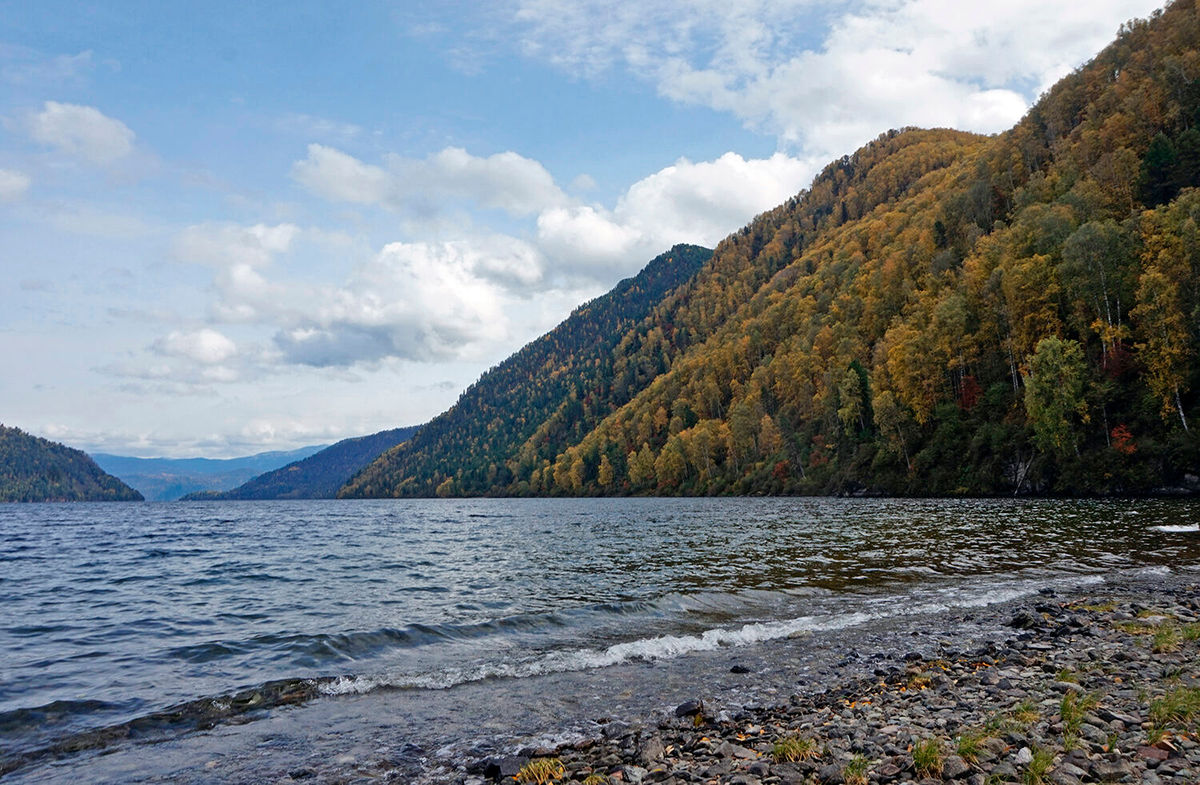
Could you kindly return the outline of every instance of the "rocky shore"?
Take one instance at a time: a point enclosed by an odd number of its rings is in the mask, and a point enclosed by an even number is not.
[[[596,736],[558,746],[522,750],[517,754],[458,761],[427,776],[433,781],[478,785],[493,783],[728,783],[732,785],[869,785],[873,783],[960,783],[964,785],[1113,783],[1200,784],[1200,586],[1144,583],[1096,586],[1092,595],[1050,589],[1014,604],[996,606],[1004,615],[1005,635],[981,648],[961,650],[945,639],[931,651],[906,653],[900,661],[885,661],[871,673],[768,705],[727,708],[699,696],[644,722],[606,721]]]

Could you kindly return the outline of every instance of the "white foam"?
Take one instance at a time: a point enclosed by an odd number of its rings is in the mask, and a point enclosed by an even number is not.
[[[670,659],[698,652],[712,651],[725,647],[740,647],[807,633],[838,630],[885,618],[941,612],[953,608],[976,607],[1012,600],[1034,593],[1045,581],[1026,581],[1016,585],[979,587],[969,593],[958,589],[943,589],[936,593],[944,598],[921,602],[912,597],[884,597],[870,610],[822,617],[806,616],[777,621],[748,623],[736,628],[713,628],[696,635],[666,635],[615,644],[603,649],[580,649],[550,652],[531,660],[487,663],[466,669],[448,668],[429,674],[414,674],[342,677],[322,685],[321,690],[326,695],[362,694],[381,688],[449,689],[460,684],[494,678],[523,678],[552,673],[581,671],[608,667],[628,662]],[[1104,580],[1098,576],[1081,576],[1072,582],[1093,583]]]
[[[1150,527],[1151,529],[1162,532],[1171,533],[1183,533],[1200,532],[1200,525],[1193,524],[1191,525],[1159,525]]]

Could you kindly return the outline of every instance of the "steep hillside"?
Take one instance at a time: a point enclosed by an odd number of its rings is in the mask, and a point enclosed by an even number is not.
[[[615,342],[609,363],[625,387],[598,424],[572,411],[558,421],[542,420],[521,445],[497,460],[484,485],[458,459],[474,447],[470,439],[418,468],[376,463],[347,491],[388,495],[426,493],[435,481],[443,493],[580,494],[647,493],[830,493],[967,494],[1148,492],[1166,486],[1200,486],[1200,445],[1193,430],[1200,370],[1200,127],[1200,17],[1193,2],[1177,2],[1148,20],[1126,24],[1113,44],[1050,90],[1012,131],[986,138],[949,131],[894,131],[826,168],[807,190],[721,243],[708,264],[687,283],[666,294],[643,321]],[[514,406],[510,418],[537,414]],[[563,438],[539,442],[546,430]]]
[[[357,472],[388,450],[405,441],[418,431],[418,427],[403,427],[365,436],[342,440],[312,455],[251,479],[240,486],[224,492],[190,493],[182,500],[312,499],[334,498],[338,490]]]
[[[156,501],[175,500],[185,494],[206,491],[222,491],[234,488],[258,475],[311,455],[325,447],[319,444],[290,451],[270,451],[249,456],[227,459],[189,458],[142,458],[96,453],[91,456],[103,470],[117,477],[140,492],[147,500]]]
[[[142,496],[116,478],[103,472],[84,452],[28,434],[18,429],[0,425],[0,502],[94,501],[142,501]]]
[[[579,307],[566,321],[489,371],[461,395],[456,405],[421,428],[414,438],[385,454],[351,481],[340,496],[432,496],[452,473],[461,492],[482,493],[512,481],[507,460],[531,440],[533,454],[552,456],[574,443],[669,364],[668,338],[659,330],[647,335],[633,329],[666,294],[693,276],[712,254],[705,248],[679,245],[650,262],[639,274],[618,284],[611,292]],[[619,341],[649,343],[645,353],[646,367],[617,362],[626,352],[614,351]]]

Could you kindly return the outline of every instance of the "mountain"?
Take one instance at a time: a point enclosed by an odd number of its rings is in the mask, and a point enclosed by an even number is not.
[[[0,502],[94,501],[143,501],[141,494],[105,472],[84,452],[28,434],[18,429],[0,425]]]
[[[102,453],[93,454],[93,458],[102,469],[120,478],[152,501],[176,500],[185,494],[200,491],[224,491],[235,487],[258,475],[311,455],[323,449],[327,445],[317,445],[290,451],[270,451],[248,456],[229,459],[190,458],[186,459],[126,457]]]
[[[622,281],[610,292],[577,308],[562,324],[490,370],[464,392],[453,407],[427,424],[409,441],[385,453],[349,483],[340,496],[433,496],[453,475],[454,493],[483,493],[513,481],[508,460],[520,450],[532,456],[552,456],[573,443],[668,366],[671,341],[685,339],[659,330],[637,331],[648,312],[670,292],[689,279],[711,258],[711,250],[680,244],[651,261],[638,275]],[[637,344],[644,350],[636,362],[629,362]]]
[[[402,427],[366,436],[346,439],[327,447],[312,455],[256,477],[229,491],[190,493],[182,500],[307,499],[334,498],[339,488],[354,474],[389,449],[405,441],[418,431],[418,427]]]
[[[988,137],[947,130],[894,130],[824,168],[807,190],[722,241],[699,270],[645,301],[637,317],[572,363],[521,363],[521,352],[482,378],[439,422],[442,429],[385,454],[342,489],[342,495],[861,493],[953,495],[1141,493],[1200,487],[1200,443],[1195,432],[1200,384],[1200,63],[1200,15],[1190,0],[1122,26],[1115,43],[1050,89],[1012,130]],[[507,392],[551,387],[566,394],[551,412]],[[550,334],[560,342],[587,326],[574,316]],[[514,363],[527,375],[519,380],[496,373]]]

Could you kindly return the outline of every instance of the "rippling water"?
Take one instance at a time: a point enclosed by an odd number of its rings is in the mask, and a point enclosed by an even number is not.
[[[324,693],[362,692],[387,687],[440,691],[467,682],[603,667],[638,658],[670,657],[937,608],[979,604],[1029,591],[1048,580],[1154,567],[1190,568],[1200,562],[1200,505],[1190,501],[1002,501],[779,499],[621,499],[0,505],[0,752],[24,753],[81,731],[121,723],[203,697],[220,696],[277,679],[321,677]]]

